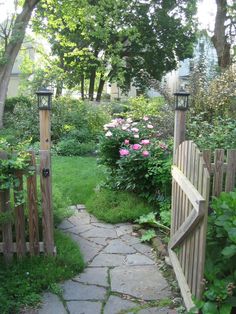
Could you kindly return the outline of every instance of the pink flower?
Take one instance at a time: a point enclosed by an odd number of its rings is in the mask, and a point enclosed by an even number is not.
[[[145,139],[141,141],[141,144],[146,145],[150,144],[150,141],[147,139]]]
[[[152,129],[153,129],[153,125],[149,124],[148,123],[147,128]]]
[[[142,152],[142,154],[144,157],[148,157],[149,156],[149,152],[145,150]]]
[[[132,131],[136,133],[140,131],[139,130],[138,128],[131,128]]]
[[[110,131],[109,131],[104,135],[107,137],[111,137],[112,136],[112,132]]]
[[[139,135],[138,134],[134,134],[134,138],[139,138]]]
[[[139,144],[135,144],[132,146],[133,150],[137,150],[141,149],[142,146]]]
[[[148,121],[150,119],[146,116],[144,116],[143,119],[144,121]]]
[[[121,149],[119,150],[120,156],[128,156],[129,155],[129,151],[126,149]]]
[[[124,144],[127,145],[129,144],[129,140],[127,139],[125,139]]]

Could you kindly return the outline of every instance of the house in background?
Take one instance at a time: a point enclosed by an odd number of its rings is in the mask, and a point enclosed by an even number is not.
[[[10,77],[10,81],[8,86],[7,97],[12,97],[19,96],[19,89],[21,78],[22,73],[20,69],[21,66],[25,56],[29,57],[30,59],[34,61],[35,59],[35,49],[33,46],[32,42],[26,42],[28,43],[24,43],[15,61],[12,72]]]

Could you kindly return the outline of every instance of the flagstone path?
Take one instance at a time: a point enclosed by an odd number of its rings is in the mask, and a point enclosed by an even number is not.
[[[177,313],[175,309],[170,309],[166,304],[171,304],[172,294],[169,285],[158,268],[155,255],[149,246],[140,242],[140,240],[133,232],[131,224],[125,223],[113,225],[100,222],[94,217],[88,214],[83,206],[77,205],[73,216],[63,222],[59,227],[62,231],[70,235],[79,245],[84,257],[86,263],[86,267],[83,272],[72,279],[61,284],[62,291],[62,299],[51,293],[44,293],[42,307],[38,310],[38,314],[115,314],[121,313],[155,314],[172,314]]]

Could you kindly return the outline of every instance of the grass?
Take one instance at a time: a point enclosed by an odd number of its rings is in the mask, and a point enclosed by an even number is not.
[[[62,195],[70,200],[71,205],[81,204],[85,204],[87,201],[95,192],[94,190],[104,177],[104,173],[102,168],[98,167],[96,162],[96,158],[92,157],[64,157],[54,156],[52,160],[52,167],[53,189],[55,188],[60,191]]]
[[[55,200],[58,205],[56,209],[59,214],[59,210],[60,204],[64,202],[67,198],[70,205],[81,204],[85,204],[88,211],[99,219],[109,223],[117,223],[131,221],[131,222],[140,217],[142,215],[154,210],[151,206],[133,194],[126,192],[114,191],[103,189],[100,191],[95,192],[96,188],[105,177],[104,168],[97,166],[96,159],[93,157],[64,157],[54,156],[52,162],[53,170],[53,187]],[[63,199],[59,198],[62,194]]]
[[[127,192],[115,191],[107,190],[103,189],[95,194],[89,199],[86,205],[89,212],[96,216],[97,218],[109,223],[131,222],[138,218],[142,215],[147,214],[154,209],[135,195]]]
[[[83,270],[84,266],[83,258],[77,245],[67,236],[58,231],[55,231],[55,240],[57,248],[57,253],[56,257],[48,257],[42,256],[30,258],[26,258],[18,261],[16,260],[8,267],[4,264],[2,259],[0,259],[0,313],[3,314],[18,313],[19,309],[25,306],[35,306],[41,300],[40,293],[44,290],[55,290],[55,283],[72,277]]]

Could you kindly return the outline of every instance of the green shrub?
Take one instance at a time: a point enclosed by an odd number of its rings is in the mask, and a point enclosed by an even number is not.
[[[223,118],[219,117],[215,119],[211,123],[205,120],[204,113],[191,117],[188,122],[187,129],[187,137],[192,140],[202,149],[213,149],[220,148],[225,149],[236,148],[236,120],[231,118]]]
[[[97,137],[102,130],[103,126],[110,118],[109,114],[107,109],[101,106],[96,106],[92,104],[65,97],[59,97],[61,98],[54,99],[51,112],[51,133],[52,141],[56,143],[68,137],[75,139],[82,143],[86,143],[92,141],[96,141]],[[36,100],[31,102],[30,106],[28,101],[17,102],[12,113],[6,112],[5,117],[5,126],[14,129],[16,139],[19,140],[31,139],[32,143],[39,141],[39,115]]]
[[[105,126],[106,134],[100,138],[99,147],[99,151],[100,163],[106,165],[110,171],[110,176],[107,183],[110,188],[135,192],[146,199],[151,202],[156,202],[160,195],[168,196],[170,193],[171,179],[170,170],[172,149],[165,143],[158,139],[159,134],[148,117],[144,117],[142,121],[134,122],[130,118],[126,119],[116,119]]]
[[[236,191],[228,193],[223,192],[219,198],[214,199],[212,206],[213,210],[209,217],[207,240],[206,259],[205,275],[206,281],[206,288],[204,294],[204,302],[198,302],[198,304],[201,309],[203,314],[210,313],[231,313],[232,306],[236,306],[236,210],[235,212],[236,204]],[[208,311],[212,308],[211,312]]]
[[[59,155],[70,156],[82,156],[94,153],[96,145],[95,142],[91,141],[87,143],[81,143],[77,141],[78,140],[72,138],[68,138],[61,141],[57,144],[57,146],[56,150]]]
[[[5,102],[5,106],[4,111],[12,113],[13,112],[16,105],[24,106],[27,105],[29,107],[31,107],[33,102],[33,99],[21,95],[21,96],[7,98]]]

